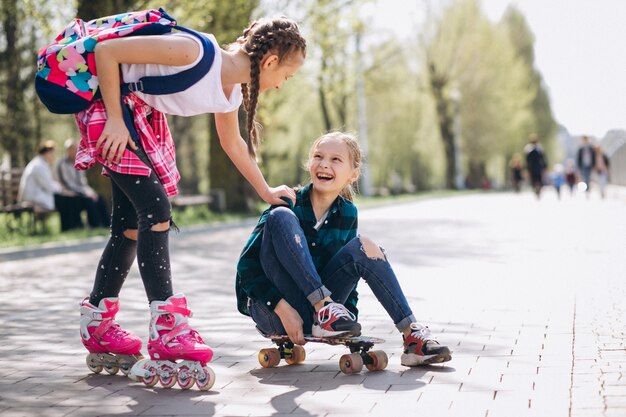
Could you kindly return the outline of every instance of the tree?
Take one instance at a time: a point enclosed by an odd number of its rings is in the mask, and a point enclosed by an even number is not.
[[[0,4],[2,17],[1,33],[4,49],[0,51],[0,90],[2,98],[2,114],[0,118],[0,136],[2,140],[2,148],[9,153],[12,165],[23,165],[31,158],[36,145],[33,137],[34,125],[28,115],[32,111],[31,104],[27,100],[28,87],[34,75],[34,65],[30,65],[34,51],[34,25],[27,18],[27,12],[28,4],[17,2],[13,0],[2,0]]]
[[[351,62],[351,56],[348,52],[353,29],[352,22],[356,0],[317,0],[310,3],[307,17],[310,22],[311,30],[309,53],[317,59],[320,66],[317,73],[318,93],[321,113],[326,131],[346,127],[348,123],[348,102],[353,83],[350,76]]]
[[[446,186],[454,189],[455,160],[459,150],[463,150],[463,161],[469,169],[469,181],[476,184],[490,176],[502,177],[503,155],[510,155],[512,149],[520,149],[520,138],[528,136],[528,128],[532,123],[531,105],[535,89],[522,59],[518,56],[509,36],[486,18],[477,0],[458,0],[444,10],[441,19],[434,20],[435,28],[425,39],[426,72],[437,115],[437,121],[446,156]],[[460,93],[460,101],[457,108],[453,99],[455,89]],[[460,118],[461,132],[455,132],[455,116]],[[461,133],[460,146],[454,144],[454,137]],[[489,167],[497,163],[500,168],[488,173]]]
[[[557,130],[557,125],[553,115],[549,96],[541,75],[535,67],[534,56],[534,37],[523,14],[515,6],[509,6],[506,11],[502,19],[501,25],[511,41],[516,54],[524,63],[526,72],[530,78],[530,87],[533,91],[533,95],[531,107],[534,120],[528,128],[528,133],[536,132],[549,151]]]

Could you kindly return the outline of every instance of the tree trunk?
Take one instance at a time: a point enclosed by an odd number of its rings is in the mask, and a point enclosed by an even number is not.
[[[331,121],[328,107],[327,102],[325,89],[325,85],[323,77],[323,74],[325,66],[325,62],[326,61],[322,60],[322,68],[319,75],[318,80],[319,85],[318,90],[320,102],[320,108],[322,113],[324,125],[326,131],[330,131],[332,128],[332,121]]]
[[[221,190],[225,193],[226,207],[227,211],[246,212],[253,212],[255,204],[253,196],[254,190],[239,172],[225,152],[222,150],[215,125],[213,115],[209,118],[210,144],[210,161],[209,165],[210,187],[211,190]],[[239,124],[242,137],[248,133],[245,130],[245,112],[241,107],[239,110]]]
[[[23,78],[22,72],[25,65],[21,54],[23,45],[19,43],[20,30],[23,23],[22,18],[17,2],[10,0],[2,0],[3,18],[2,25],[6,41],[6,48],[1,57],[3,70],[5,78],[3,89],[5,93],[4,101],[5,113],[2,119],[2,126],[3,148],[9,152],[12,166],[24,166],[33,156],[34,145],[32,141],[31,131],[25,96],[26,82]]]
[[[199,191],[199,184],[200,182],[198,161],[196,157],[195,146],[195,142],[193,134],[193,119],[177,116],[172,116],[171,119],[172,134],[176,144],[176,155],[177,165],[181,175],[181,180],[178,186],[182,194],[197,194]]]
[[[431,90],[435,103],[438,120],[438,125],[445,152],[446,165],[445,176],[445,185],[447,189],[456,189],[455,178],[455,168],[456,150],[454,144],[454,118],[451,104],[449,99],[445,96],[444,91],[447,84],[447,80],[445,76],[438,74],[433,63],[429,67],[430,82]]]
[[[77,7],[77,17],[87,21],[97,18],[126,12],[132,10],[134,5],[139,2],[132,0],[100,0],[96,1],[92,0],[79,0]]]

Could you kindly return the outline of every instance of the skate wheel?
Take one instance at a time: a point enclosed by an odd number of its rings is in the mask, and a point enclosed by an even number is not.
[[[368,356],[373,360],[373,363],[365,365],[369,371],[378,371],[382,370],[386,368],[388,364],[388,359],[387,354],[383,351],[372,351],[368,352]]]
[[[118,363],[120,370],[125,376],[129,376],[129,374],[134,364],[143,359],[143,356],[140,354],[136,354],[138,355],[134,355],[130,358],[126,358],[122,360]]]
[[[159,381],[159,378],[157,370],[154,366],[149,366],[148,370],[152,375],[148,377],[142,377],[141,379],[143,383],[147,386],[152,387],[156,385]]]
[[[177,378],[175,376],[171,376],[167,377],[159,376],[159,381],[162,387],[165,388],[169,388],[173,387],[176,383],[177,382]]]
[[[183,390],[189,389],[193,386],[196,380],[191,373],[189,368],[187,366],[183,366],[178,369],[178,384]]]
[[[280,362],[281,357],[278,348],[266,348],[268,349],[263,349],[259,352],[258,356],[258,360],[261,365],[265,368],[272,368],[277,366]]]
[[[176,374],[170,366],[164,365],[160,367],[159,377],[159,381],[162,387],[167,388],[171,388],[176,384],[177,380]]]
[[[339,365],[341,370],[344,374],[351,374],[358,373],[362,370],[363,366],[363,360],[358,353],[354,353],[350,354],[345,354],[341,356]]]
[[[292,354],[288,357],[284,359],[289,365],[298,364],[304,362],[304,361],[306,357],[306,352],[305,350],[302,346],[296,345],[292,348],[291,353]]]
[[[215,382],[215,373],[210,367],[206,366],[203,369],[205,373],[205,377],[202,379],[197,379],[196,384],[199,390],[203,391],[207,391],[211,389]]]
[[[103,366],[98,364],[94,359],[98,357],[96,355],[89,354],[86,358],[86,363],[88,368],[93,372],[97,374],[98,374],[103,371]]]
[[[117,374],[119,371],[119,367],[117,366],[106,366],[105,364],[104,369],[108,374],[113,375]]]

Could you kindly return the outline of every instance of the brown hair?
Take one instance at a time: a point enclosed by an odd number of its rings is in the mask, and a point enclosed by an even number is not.
[[[247,129],[248,135],[247,142],[249,154],[254,157],[259,143],[259,135],[255,118],[259,91],[260,63],[266,53],[271,52],[277,55],[280,63],[292,54],[299,51],[305,58],[306,54],[306,41],[300,34],[298,26],[295,22],[284,17],[270,19],[260,19],[253,22],[245,29],[242,36],[237,39],[237,43],[241,45],[241,49],[249,56],[251,63],[250,75],[251,79],[250,84],[242,84],[243,101],[247,116]]]
[[[362,154],[360,146],[355,136],[349,133],[338,131],[334,131],[325,134],[316,139],[311,146],[308,159],[306,164],[306,168],[310,167],[314,152],[319,143],[327,139],[337,139],[344,143],[348,147],[350,162],[353,169],[360,169],[362,162]],[[349,201],[353,201],[356,191],[354,185],[357,182],[346,185],[339,195]]]

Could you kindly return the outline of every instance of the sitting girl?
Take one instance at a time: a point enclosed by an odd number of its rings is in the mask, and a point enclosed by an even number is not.
[[[405,367],[444,362],[452,359],[450,350],[431,339],[428,327],[417,323],[383,250],[370,239],[357,234],[357,208],[352,202],[352,186],[360,175],[361,154],[357,141],[350,135],[338,131],[320,136],[312,146],[307,164],[312,182],[298,190],[295,206],[272,206],[264,212],[245,246],[238,262],[236,286],[239,312],[252,317],[260,331],[266,335],[288,335],[291,341],[297,344],[305,344],[304,334],[320,337],[360,335],[361,326],[357,321],[357,300],[356,285],[362,276],[403,335],[404,347],[401,362]]]

